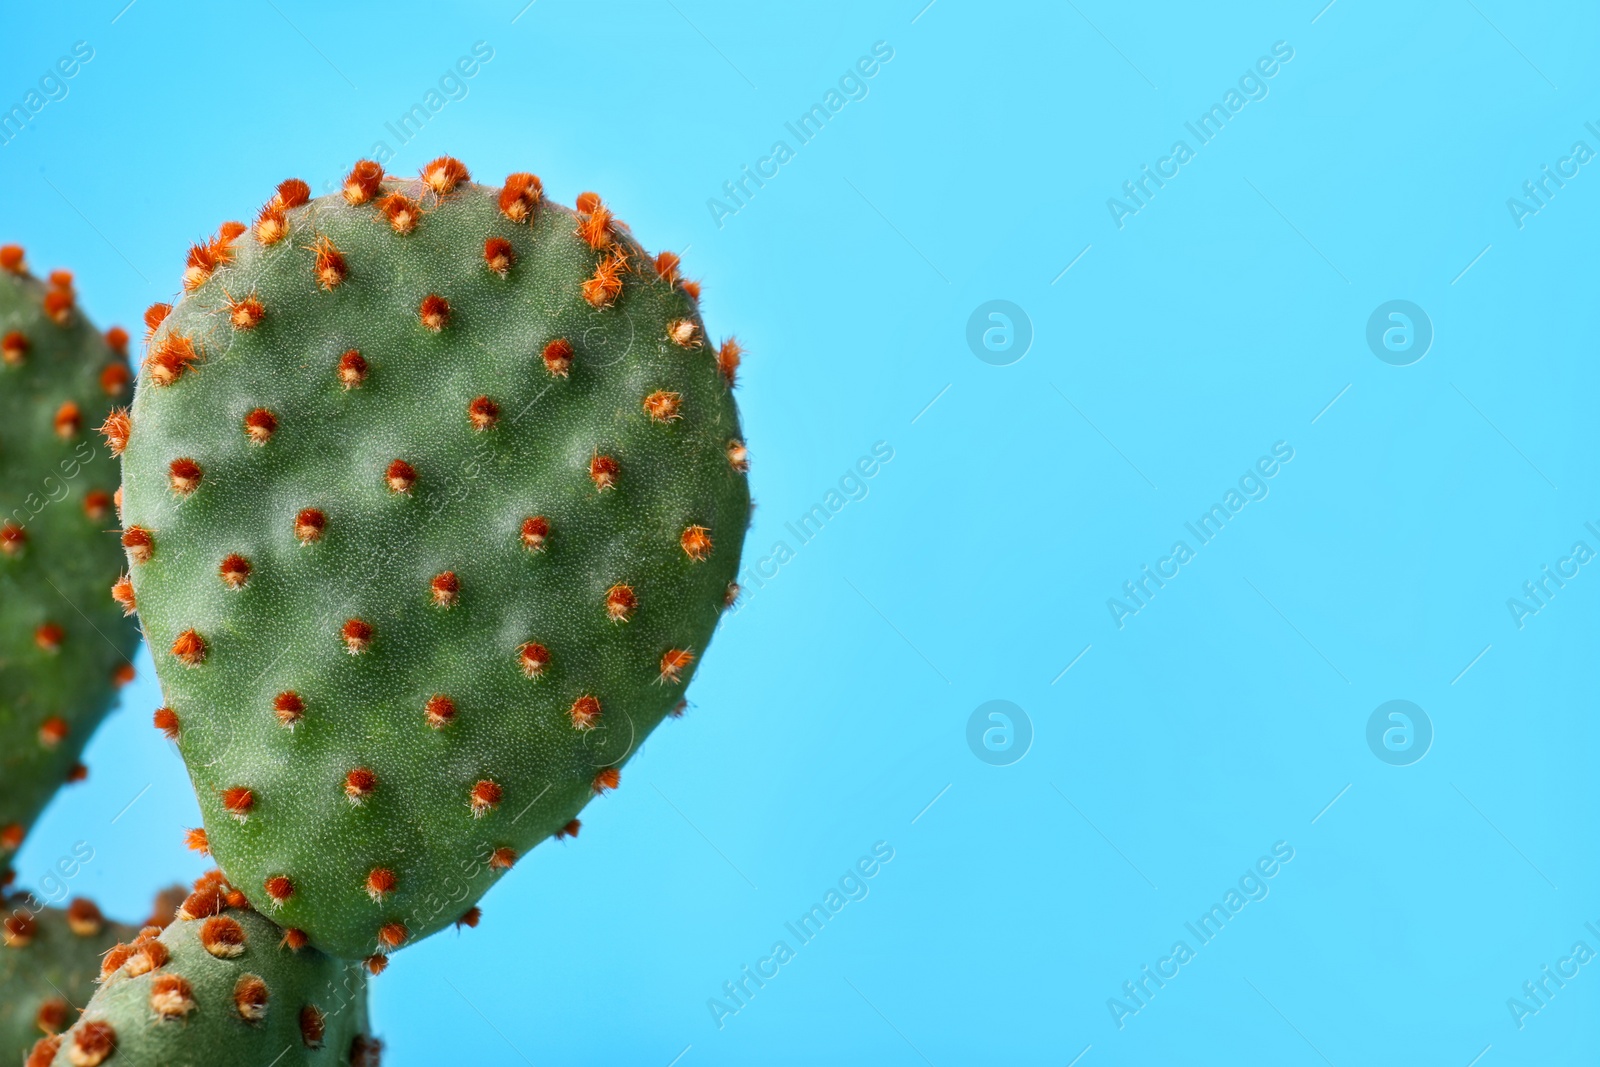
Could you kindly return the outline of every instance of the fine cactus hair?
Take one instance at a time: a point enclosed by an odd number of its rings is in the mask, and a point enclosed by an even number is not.
[[[548,200],[534,174],[511,174],[502,185],[474,184],[462,162],[443,156],[412,179],[387,177],[376,163],[359,162],[340,193],[312,200],[305,182],[286,180],[249,226],[231,222],[189,252],[181,297],[146,314],[150,335],[131,411],[107,421],[106,439],[123,460],[123,536],[135,605],[155,656],[166,702],[154,722],[178,744],[199,797],[206,849],[255,908],[328,953],[347,959],[375,958],[456,922],[509,867],[544,838],[576,835],[580,809],[620,783],[621,766],[654,727],[677,710],[734,586],[750,508],[745,447],[732,392],[741,348],[707,339],[696,282],[683,278],[676,254],[649,255],[595,193],[579,195],[575,211]]]
[[[71,273],[57,270],[42,280],[31,274],[20,246],[0,246],[0,872],[39,812],[63,782],[84,776],[79,759],[91,732],[113,704],[115,688],[130,679],[138,630],[105,592],[123,566],[115,535],[114,497],[120,472],[94,432],[118,400],[125,400],[133,384],[125,354],[129,336],[118,327],[100,334],[79,310]]]
[[[94,993],[103,955],[115,942],[136,936],[136,928],[108,921],[93,902],[86,898],[73,899],[66,908],[42,907],[25,894],[0,895],[4,915],[0,932],[0,1064],[18,1064],[40,1037],[60,1033],[75,1022],[79,1009]]]
[[[58,1037],[39,1040],[28,1066],[93,1067],[108,1061],[115,1067],[171,1067],[227,1064],[231,1067],[294,1067],[316,1065],[378,1066],[380,1044],[368,1035],[367,978],[361,963],[334,959],[310,947],[252,909],[217,871],[200,878],[165,930],[149,927],[107,953],[99,968],[100,985],[76,1024]]]

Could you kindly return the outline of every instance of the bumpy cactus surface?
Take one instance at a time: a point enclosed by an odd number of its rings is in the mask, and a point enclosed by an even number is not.
[[[108,424],[108,440],[123,454],[124,530],[134,592],[168,701],[156,721],[176,739],[193,777],[215,859],[261,911],[345,959],[389,951],[454,922],[525,851],[551,835],[578,833],[577,814],[591,798],[618,785],[621,763],[680,701],[733,587],[749,511],[745,452],[731,390],[740,349],[706,341],[695,283],[680,277],[675,254],[650,259],[594,193],[580,195],[576,212],[546,200],[533,174],[514,174],[499,188],[471,183],[461,163],[441,158],[407,182],[360,163],[341,194],[312,200],[303,182],[285,182],[250,229],[232,223],[190,253],[181,300],[146,316],[153,330],[131,413]]]
[[[130,939],[138,932],[132,927],[108,922],[92,902],[82,898],[72,901],[67,908],[36,908],[24,894],[0,898],[4,913],[0,935],[0,1064],[16,1065],[42,1035],[57,1034],[71,1025],[94,992],[103,954],[119,940]]]
[[[0,246],[0,872],[40,810],[63,782],[83,775],[78,760],[91,732],[113,703],[114,686],[132,677],[128,661],[137,641],[137,630],[105,593],[124,563],[114,532],[114,494],[120,472],[93,430],[132,383],[124,352],[129,338],[120,328],[98,334],[78,308],[71,275],[58,270],[42,281],[29,273],[20,247]]]
[[[336,960],[308,946],[253,910],[218,872],[200,879],[164,932],[149,926],[130,942],[113,947],[100,966],[101,984],[74,1027],[59,1037],[42,1039],[28,1066],[93,1067],[109,1061],[116,1067],[297,1067],[301,1065],[344,1065],[378,1067],[379,1044],[367,1034],[366,975],[360,963]]]

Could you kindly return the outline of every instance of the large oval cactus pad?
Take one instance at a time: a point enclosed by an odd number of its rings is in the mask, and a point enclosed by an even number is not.
[[[745,455],[731,390],[739,349],[707,343],[692,284],[678,277],[675,255],[650,260],[593,193],[574,212],[544,200],[533,175],[513,175],[504,187],[477,186],[448,158],[406,183],[361,164],[343,194],[311,200],[302,182],[286,182],[248,233],[233,224],[191,254],[185,294],[170,312],[160,307],[130,416],[113,434],[124,460],[124,532],[138,605],[168,701],[158,720],[179,739],[218,863],[261,911],[346,959],[392,949],[448,925],[530,846],[565,831],[588,800],[617,784],[621,762],[679,701],[732,590],[749,511]]]

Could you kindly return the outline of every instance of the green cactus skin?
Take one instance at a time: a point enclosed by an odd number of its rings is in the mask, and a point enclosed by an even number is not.
[[[103,953],[120,940],[133,939],[137,929],[105,920],[93,903],[85,899],[73,900],[66,909],[37,907],[26,895],[0,897],[4,913],[4,934],[0,941],[0,1064],[18,1064],[43,1033],[59,1033],[75,1021],[79,1008],[93,996]]]
[[[106,1061],[117,1067],[290,1067],[332,1065],[377,1067],[379,1044],[368,1036],[367,979],[361,963],[336,960],[310,947],[288,948],[285,931],[248,907],[228,907],[228,887],[203,877],[175,920],[155,938],[149,929],[130,945],[118,946],[106,961],[107,974],[76,1025],[56,1042],[44,1040],[34,1054],[39,1064],[91,1067]]]
[[[705,343],[695,283],[678,279],[675,255],[651,261],[592,193],[580,196],[578,213],[541,199],[533,175],[513,176],[503,190],[471,183],[455,160],[437,161],[408,183],[361,163],[344,193],[311,201],[302,182],[285,182],[250,234],[234,223],[191,254],[183,299],[146,317],[157,325],[138,383],[123,454],[125,539],[139,609],[217,861],[259,909],[329,953],[352,960],[417,940],[457,920],[523,852],[555,833],[575,833],[579,809],[618,780],[620,763],[675,708],[730,597],[750,511],[745,456],[731,385],[739,347]]]
[[[27,273],[20,247],[0,247],[0,591],[0,874],[36,816],[63,782],[82,774],[77,762],[92,731],[113,704],[115,685],[132,677],[129,662],[139,634],[106,593],[124,564],[114,534],[113,492],[117,487],[119,469],[93,431],[132,382],[124,355],[128,335],[116,328],[101,336],[77,308],[70,273],[56,272],[44,281]]]

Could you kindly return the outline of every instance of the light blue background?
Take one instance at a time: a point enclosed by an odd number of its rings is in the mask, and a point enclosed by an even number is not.
[[[1597,1061],[1600,964],[1589,964],[1519,1030],[1506,1002],[1600,923],[1594,754],[1600,566],[1590,564],[1519,630],[1505,602],[1580,539],[1597,549],[1594,245],[1600,168],[1591,163],[1519,230],[1505,202],[1600,124],[1593,5],[1471,0],[1192,4],[650,2],[336,5],[276,0],[222,6],[118,0],[7,11],[0,96],[8,105],[78,39],[96,56],[1,154],[0,238],[25,242],[36,265],[73,267],[92,315],[125,324],[176,290],[187,243],[254,211],[283,177],[335,180],[477,40],[495,55],[388,165],[407,172],[448,151],[489,182],[529,168],[560,201],[598,189],[651,247],[684,249],[713,334],[737,333],[750,352],[740,387],[759,505],[746,556],[755,565],[785,538],[795,554],[721,629],[682,721],[663,725],[574,841],[546,844],[485,899],[483,926],[407,948],[374,986],[387,1063],[742,1064],[1585,1064]],[[80,839],[98,854],[71,887],[133,916],[159,885],[200,871],[180,837],[198,819],[179,760],[147,723],[158,698],[148,663],[88,752],[93,777],[55,803],[20,859],[25,882]],[[707,1005],[879,840],[894,861],[720,1031]],[[1281,440],[1295,458],[1121,630],[1106,605],[1250,467]],[[736,214],[716,225],[706,201],[756,160],[878,40],[895,57]],[[981,763],[965,741],[969,715],[991,698],[1015,701],[1033,723],[1032,749],[1011,767]],[[1395,368],[1366,347],[1368,314],[1392,298],[1420,304],[1436,331],[1425,359]],[[1367,716],[1391,698],[1417,702],[1436,734],[1420,763],[1391,767],[1366,746]],[[1025,308],[1035,339],[1020,363],[991,367],[966,346],[967,316],[991,298]],[[1295,857],[1203,948],[1184,930],[1280,840]],[[1295,54],[1210,145],[1184,130],[1280,40]],[[880,440],[895,455],[808,545],[785,530]],[[1105,202],[1181,137],[1197,156],[1120,230]],[[1106,1002],[1181,937],[1197,955],[1120,1030]]]

